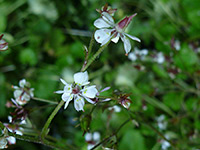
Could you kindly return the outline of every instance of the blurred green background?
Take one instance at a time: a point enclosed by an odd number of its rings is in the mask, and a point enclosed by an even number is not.
[[[139,49],[148,49],[149,52],[148,57],[145,61],[139,60],[133,62],[126,57],[122,42],[116,44],[111,43],[88,70],[92,84],[96,84],[99,89],[107,86],[111,86],[111,90],[107,91],[105,95],[112,95],[115,89],[131,94],[132,103],[129,110],[135,113],[136,118],[143,118],[138,120],[139,126],[135,126],[134,123],[129,123],[124,127],[120,131],[117,137],[113,139],[114,145],[108,144],[103,147],[110,147],[115,146],[121,150],[158,150],[162,149],[162,138],[146,124],[153,126],[164,135],[168,135],[170,140],[173,141],[178,149],[189,150],[195,150],[200,149],[200,69],[200,24],[200,0],[110,0],[106,1],[94,0],[64,0],[60,1],[52,0],[0,0],[0,33],[4,33],[4,38],[9,44],[9,50],[0,53],[0,117],[2,122],[8,122],[7,117],[13,109],[5,107],[6,101],[13,97],[13,92],[12,85],[18,85],[19,80],[23,78],[27,79],[35,90],[35,97],[47,99],[54,101],[60,101],[60,95],[54,94],[53,92],[64,87],[59,81],[60,76],[68,82],[73,82],[73,74],[80,71],[84,60],[84,50],[83,45],[88,46],[89,42],[94,30],[93,22],[100,16],[95,9],[100,9],[106,2],[111,6],[118,9],[115,15],[115,20],[119,20],[134,13],[138,13],[127,29],[127,33],[139,37],[142,42],[140,43],[132,42],[132,52],[135,46]],[[82,149],[86,149],[87,145],[80,127],[74,127],[81,122],[73,118],[78,118],[83,114],[89,112],[92,107],[89,103],[85,105],[85,113],[81,112],[76,112],[72,104],[65,110],[62,109],[54,119],[51,125],[51,130],[50,134],[65,143],[74,145]],[[97,107],[93,114],[90,128],[91,132],[98,131],[101,135],[101,139],[110,134],[126,120],[129,116],[126,110],[122,109],[120,113],[111,113],[108,109],[104,109],[104,104]],[[47,108],[39,109],[30,114],[29,118],[36,129],[41,130],[44,123],[48,116],[55,106]],[[41,145],[29,143],[17,140],[17,144],[8,147],[9,149],[32,150],[40,149],[45,150],[50,148]],[[165,117],[164,121],[168,124],[166,130],[160,130],[158,126],[158,122],[156,118],[163,114]],[[165,56],[165,60],[161,65],[153,61],[154,53],[162,52]],[[32,101],[25,107],[30,108],[46,105],[44,103]],[[174,44],[177,40],[180,44],[180,50],[176,50]],[[92,54],[98,49],[99,44],[95,43]],[[138,70],[136,66],[144,66],[146,70]],[[114,106],[117,102],[109,102],[106,106]],[[108,117],[110,114],[111,118],[108,124]],[[172,146],[167,149],[174,149]],[[141,119],[145,120],[145,124]]]

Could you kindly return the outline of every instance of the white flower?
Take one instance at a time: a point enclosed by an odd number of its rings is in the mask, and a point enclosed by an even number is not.
[[[169,142],[165,140],[161,141],[161,148],[162,150],[166,150],[171,146]]]
[[[87,71],[83,72],[79,72],[75,74],[74,75],[74,80],[75,84],[69,84],[62,79],[60,79],[61,81],[65,86],[64,85],[64,90],[57,91],[54,93],[61,94],[62,94],[62,100],[66,102],[64,108],[66,109],[70,101],[74,100],[74,106],[77,111],[84,111],[83,106],[84,108],[85,103],[84,99],[85,99],[90,103],[94,104],[95,102],[91,99],[94,99],[96,96],[98,92],[95,85],[91,86],[89,86],[87,85],[91,82],[88,81],[88,75]]]
[[[23,105],[27,103],[34,95],[33,91],[35,90],[32,88],[30,88],[30,84],[28,81],[27,83],[25,79],[23,79],[19,81],[19,87],[17,86],[13,86],[14,90],[15,89],[14,93],[14,97],[16,100],[16,101],[19,105]]]
[[[167,121],[165,121],[165,116],[164,115],[160,115],[160,116],[156,118],[159,130],[160,129],[161,130],[165,130],[167,127]]]
[[[99,132],[94,132],[93,134],[91,133],[86,133],[85,136],[85,140],[88,144],[87,149],[89,150],[93,148],[100,140],[101,135],[100,134]]]
[[[7,128],[4,128],[3,133],[2,131],[3,135],[4,136],[0,137],[0,149],[4,149],[8,147],[7,144],[11,145],[12,144],[16,144],[16,138],[12,136],[10,136],[9,137]]]
[[[165,60],[165,58],[162,52],[159,52],[154,59],[154,61],[160,64],[162,64]]]
[[[180,41],[178,40],[176,40],[174,44],[174,48],[178,51],[180,50],[181,46],[180,45]]]
[[[116,112],[120,112],[121,110],[121,108],[119,106],[115,105],[113,106],[108,108],[108,110]]]
[[[132,61],[136,61],[138,58],[142,60],[145,60],[145,56],[148,54],[148,50],[146,49],[138,50],[140,49],[135,48],[133,52],[129,53],[128,58]]]
[[[140,42],[140,39],[136,37],[130,35],[126,33],[125,34],[125,30],[128,25],[131,21],[132,19],[136,14],[131,15],[133,16],[126,17],[118,23],[116,25],[113,18],[109,13],[105,12],[102,12],[102,17],[96,20],[95,19],[94,26],[98,28],[98,30],[96,30],[94,36],[95,40],[99,43],[101,43],[101,46],[105,45],[107,43],[111,40],[112,42],[117,43],[120,37],[124,44],[124,48],[127,55],[129,53],[131,49],[131,45],[129,39],[130,38],[133,40]]]

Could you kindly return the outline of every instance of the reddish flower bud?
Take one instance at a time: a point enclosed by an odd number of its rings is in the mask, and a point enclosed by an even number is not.
[[[118,23],[118,27],[121,29],[125,29],[129,24],[131,21],[133,17],[137,15],[137,13],[133,14],[132,16],[126,17]]]
[[[0,35],[0,51],[4,51],[8,49],[8,43],[6,42],[4,42],[6,41],[2,39],[4,35],[2,35],[4,34]]]

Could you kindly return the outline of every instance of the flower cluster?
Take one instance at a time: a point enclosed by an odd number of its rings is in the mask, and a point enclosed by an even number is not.
[[[129,53],[128,58],[132,61],[136,61],[137,59],[144,60],[146,55],[148,54],[148,50],[146,49],[139,50],[138,48],[135,48],[133,52]]]
[[[112,9],[111,13],[106,7],[106,10],[104,5],[104,9],[98,12],[102,13],[101,14],[101,17],[96,20],[95,19],[94,26],[99,29],[95,31],[94,37],[97,42],[101,44],[101,46],[105,45],[106,44],[111,40],[112,42],[117,43],[119,40],[120,37],[123,43],[124,43],[124,48],[127,56],[131,49],[131,46],[129,38],[136,41],[140,42],[140,39],[134,36],[125,33],[125,30],[132,20],[135,15],[136,17],[136,13],[128,17],[126,17],[119,22],[117,23],[115,23],[112,15],[114,14]],[[114,13],[116,11],[115,9]]]
[[[2,136],[0,138],[0,149],[4,149],[8,147],[8,143],[9,145],[16,144],[16,138],[12,136],[9,136],[8,134],[8,130],[11,132],[16,133],[14,134],[22,135],[22,132],[18,130],[17,129],[13,130],[14,126],[12,125],[11,124],[10,127],[8,127],[7,126],[3,129],[2,134]],[[12,129],[10,128],[11,127],[12,127]]]
[[[34,92],[34,88],[30,88],[30,84],[28,81],[27,83],[25,79],[23,79],[19,81],[19,87],[17,86],[11,86],[15,89],[14,93],[14,97],[16,101],[19,105],[23,105],[27,103],[34,95],[33,90]]]
[[[4,51],[8,49],[8,43],[6,42],[4,42],[6,41],[2,39],[4,35],[2,35],[4,34],[0,35],[0,51]]]
[[[60,79],[61,81],[65,86],[64,85],[64,90],[57,91],[54,93],[61,94],[62,94],[62,100],[66,102],[64,108],[66,109],[70,101],[74,100],[74,106],[77,111],[84,111],[83,107],[84,107],[85,102],[84,99],[85,99],[90,103],[94,104],[95,102],[91,99],[94,99],[96,96],[98,92],[95,85],[89,86],[87,85],[91,82],[88,81],[88,75],[87,71],[83,72],[79,72],[75,74],[74,75],[74,82],[73,84],[69,84],[62,79]]]

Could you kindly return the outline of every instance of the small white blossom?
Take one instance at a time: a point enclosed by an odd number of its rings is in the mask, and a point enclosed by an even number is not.
[[[133,52],[129,53],[128,58],[132,61],[136,61],[137,59],[144,60],[146,55],[148,55],[148,50],[146,49],[138,50],[140,49],[135,48]]]
[[[154,61],[160,64],[162,64],[165,60],[165,58],[162,52],[161,52],[157,53],[157,54],[154,59]]]
[[[100,134],[99,132],[94,132],[93,134],[91,133],[86,133],[85,136],[85,140],[88,144],[87,149],[89,150],[93,148],[100,140],[101,135]]]
[[[181,46],[180,45],[180,41],[178,40],[176,40],[174,44],[174,48],[178,51],[180,50]]]
[[[97,42],[101,44],[101,46],[105,45],[107,43],[111,40],[112,42],[117,43],[119,40],[120,37],[123,43],[124,43],[124,48],[127,55],[129,53],[131,49],[131,45],[129,39],[129,38],[136,41],[140,42],[140,39],[136,37],[130,35],[126,33],[125,34],[125,30],[132,19],[136,14],[131,15],[133,16],[126,17],[118,23],[116,25],[113,18],[109,13],[105,12],[102,12],[102,17],[96,20],[95,19],[94,26],[98,28],[99,29],[95,31],[94,37]]]
[[[167,127],[167,121],[165,121],[165,116],[164,115],[160,115],[160,116],[156,118],[159,130],[160,129],[161,130],[165,130]]]
[[[160,141],[161,145],[161,150],[168,150],[168,149],[171,145],[169,142],[163,139]],[[165,134],[165,138],[168,139],[169,139],[169,138],[168,134]]]
[[[60,79],[61,81],[65,86],[64,85],[64,90],[57,91],[54,93],[61,94],[62,94],[62,100],[66,102],[64,108],[66,109],[70,101],[74,100],[74,106],[77,111],[84,111],[83,106],[84,108],[85,103],[84,99],[85,99],[90,103],[94,104],[95,102],[91,99],[94,99],[96,96],[98,92],[95,85],[91,86],[89,86],[87,85],[91,82],[88,81],[88,75],[87,71],[83,72],[79,72],[75,74],[74,75],[74,80],[75,84],[69,84],[62,79]]]
[[[23,79],[19,81],[19,87],[17,86],[13,86],[14,90],[15,89],[14,93],[14,97],[16,101],[19,105],[23,105],[27,103],[34,95],[33,90],[34,92],[34,88],[30,88],[30,84],[28,81],[27,83],[25,79]]]
[[[113,106],[108,108],[108,110],[116,112],[120,112],[121,110],[121,108],[119,106],[115,105]]]

